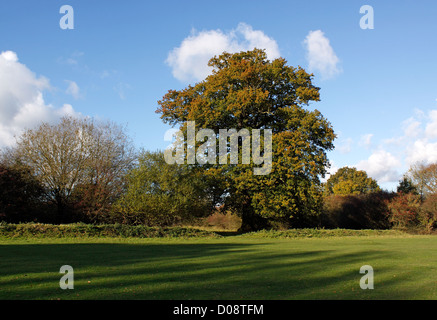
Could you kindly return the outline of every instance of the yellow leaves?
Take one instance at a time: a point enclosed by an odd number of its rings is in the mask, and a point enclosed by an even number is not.
[[[376,181],[372,178],[368,177],[366,171],[360,171],[355,168],[343,167],[338,170],[334,175],[329,178],[326,184],[326,189],[327,193],[332,194],[330,193],[343,195],[352,194],[359,194],[372,192],[379,191],[380,189]]]

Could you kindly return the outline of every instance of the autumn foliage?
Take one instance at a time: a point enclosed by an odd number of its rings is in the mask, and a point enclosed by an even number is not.
[[[173,125],[179,125],[183,132],[186,121],[195,121],[198,127],[211,129],[218,133],[220,129],[272,129],[272,171],[266,175],[254,176],[253,171],[254,163],[247,164],[215,165],[204,166],[205,174],[215,176],[224,181],[225,206],[239,212],[243,219],[241,231],[247,231],[270,227],[272,222],[298,227],[308,224],[312,217],[318,214],[321,204],[321,189],[320,177],[324,175],[329,164],[326,152],[333,149],[334,132],[330,124],[318,110],[307,110],[309,104],[320,100],[319,88],[313,85],[312,80],[313,76],[300,67],[296,68],[287,65],[286,59],[281,58],[269,61],[264,50],[256,50],[232,54],[224,53],[211,59],[209,64],[213,69],[213,73],[203,81],[182,90],[170,90],[160,101],[157,111],[164,122]]]

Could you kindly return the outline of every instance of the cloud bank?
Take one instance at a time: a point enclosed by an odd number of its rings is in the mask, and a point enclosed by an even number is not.
[[[384,150],[380,149],[372,153],[370,157],[366,160],[360,161],[356,166],[357,169],[366,171],[368,175],[376,180],[380,183],[391,182],[395,182],[399,180],[400,176],[397,169],[401,168],[401,164],[400,160],[390,153]]]
[[[51,89],[48,79],[42,77],[38,77],[28,68],[24,64],[20,63],[16,53],[11,51],[0,52],[0,147],[11,146],[16,142],[14,136],[20,135],[24,128],[31,128],[39,124],[43,121],[53,123],[63,116],[70,115],[78,115],[70,104],[64,104],[60,109],[45,103],[43,96],[43,91]]]
[[[433,109],[426,112],[419,110],[415,110],[415,115],[407,119],[400,124],[401,134],[397,137],[386,139],[379,143],[372,152],[368,159],[361,161],[355,165],[359,170],[365,170],[369,175],[380,183],[397,183],[405,172],[413,165],[417,163],[421,163],[428,164],[437,162],[437,110]],[[363,136],[364,143],[367,144],[367,138],[371,139],[374,135],[369,134]]]

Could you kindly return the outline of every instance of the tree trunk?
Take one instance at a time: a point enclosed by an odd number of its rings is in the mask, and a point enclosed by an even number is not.
[[[243,208],[242,217],[242,224],[239,229],[238,232],[244,233],[247,232],[260,231],[258,230],[266,229],[270,227],[268,220],[254,213],[252,208],[250,207],[245,207]]]
[[[62,196],[58,195],[56,196],[57,214],[56,219],[58,224],[61,224],[65,222],[65,209],[64,202]]]

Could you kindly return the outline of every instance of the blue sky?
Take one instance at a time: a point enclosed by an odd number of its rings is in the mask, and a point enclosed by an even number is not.
[[[212,1],[89,1],[69,0],[23,1],[0,2],[0,146],[11,145],[13,135],[41,121],[53,121],[66,114],[78,114],[111,120],[126,126],[136,145],[150,150],[165,149],[164,133],[169,129],[155,113],[157,102],[169,89],[182,89],[208,73],[204,60],[215,52],[249,49],[253,46],[265,46],[270,58],[283,57],[293,66],[300,66],[314,73],[314,83],[321,88],[321,100],[308,108],[317,108],[332,124],[338,136],[335,151],[328,153],[334,170],[347,165],[365,170],[385,188],[392,189],[411,164],[419,161],[437,163],[437,64],[434,59],[437,48],[437,3],[433,1],[277,1],[238,0]],[[74,30],[62,30],[59,23],[63,15],[59,11],[62,5],[70,5],[74,10]],[[360,7],[370,4],[374,11],[374,29],[360,29]]]

